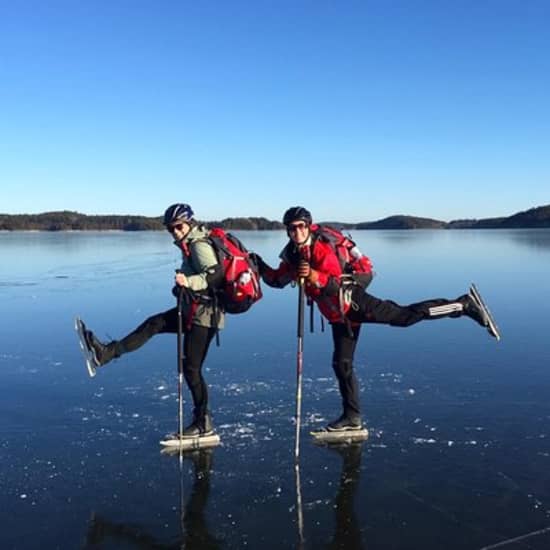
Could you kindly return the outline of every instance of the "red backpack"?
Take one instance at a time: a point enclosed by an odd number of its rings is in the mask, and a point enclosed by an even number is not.
[[[259,269],[247,250],[238,238],[220,228],[211,228],[209,234],[209,239],[217,254],[219,262],[223,270],[223,279],[218,294],[218,298],[225,312],[233,314],[243,313],[262,297]]]
[[[348,282],[357,284],[365,289],[373,279],[373,267],[369,258],[361,253],[356,244],[349,235],[347,236],[340,231],[329,226],[317,226],[313,232],[316,237],[330,244],[339,259],[343,274],[342,281],[345,284],[348,277]]]

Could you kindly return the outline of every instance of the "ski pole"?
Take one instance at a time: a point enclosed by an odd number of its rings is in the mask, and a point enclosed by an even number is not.
[[[300,468],[299,461],[295,461],[295,472],[296,494],[296,508],[297,516],[298,538],[298,548],[301,550],[304,546],[304,528],[303,515],[302,496],[301,491]]]
[[[181,444],[183,433],[183,425],[184,421],[183,416],[183,315],[182,311],[183,299],[183,295],[186,289],[182,286],[179,290],[177,302],[177,351],[178,373],[178,433],[180,440],[180,452],[181,450]]]
[[[298,302],[297,351],[297,379],[296,402],[296,422],[295,445],[295,460],[299,461],[300,432],[301,422],[302,379],[303,355],[304,320],[304,281],[300,278],[298,281],[298,286],[299,290],[298,295]]]

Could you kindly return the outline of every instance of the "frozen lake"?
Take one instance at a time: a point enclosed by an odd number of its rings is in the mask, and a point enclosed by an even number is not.
[[[173,307],[172,278],[180,259],[167,233],[0,233],[0,307],[0,474],[0,548],[245,548],[483,549],[550,549],[550,298],[550,230],[440,231],[356,231],[352,235],[372,260],[377,274],[369,289],[372,294],[404,303],[435,297],[455,298],[476,282],[500,324],[503,338],[499,344],[467,318],[422,323],[406,329],[364,325],[355,363],[364,415],[372,437],[364,444],[335,448],[317,447],[309,440],[308,431],[339,415],[340,402],[331,367],[331,338],[329,328],[322,334],[317,313],[315,334],[306,333],[304,347],[303,425],[300,467],[304,541],[300,542],[293,463],[296,336],[296,289],[264,289],[265,298],[245,315],[228,317],[219,348],[213,345],[205,366],[212,411],[222,446],[186,457],[180,470],[179,459],[161,454],[158,440],[177,427],[176,338],[164,334],[99,371],[95,379],[88,377],[72,326],[77,314],[102,338],[121,337],[153,313]],[[286,240],[283,232],[235,232],[272,265]]]

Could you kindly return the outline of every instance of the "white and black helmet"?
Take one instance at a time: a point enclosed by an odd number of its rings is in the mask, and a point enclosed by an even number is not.
[[[167,226],[172,225],[177,222],[184,222],[188,223],[193,219],[194,213],[191,207],[187,204],[180,203],[176,203],[167,208],[164,214],[164,225]]]

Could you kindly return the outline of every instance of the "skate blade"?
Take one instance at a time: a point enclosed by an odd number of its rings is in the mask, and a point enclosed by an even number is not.
[[[318,430],[310,432],[310,434],[316,442],[341,442],[362,441],[367,439],[369,435],[368,429],[364,428],[356,430],[330,431],[325,429]]]
[[[85,360],[86,367],[89,375],[92,378],[96,376],[96,369],[92,355],[86,344],[83,330],[83,324],[80,318],[77,317],[75,320],[75,329],[77,332],[79,340],[79,345]]]
[[[221,441],[218,434],[214,434],[206,436],[194,437],[180,437],[176,434],[171,434],[159,442],[162,447],[164,448],[163,451],[177,453],[181,449],[182,451],[187,450],[194,450],[202,448],[213,447],[219,445]]]
[[[489,333],[499,342],[501,337],[500,331],[488,307],[485,303],[479,291],[473,282],[470,287],[470,294],[477,304],[483,310],[487,317],[487,321],[488,323],[487,328]]]

